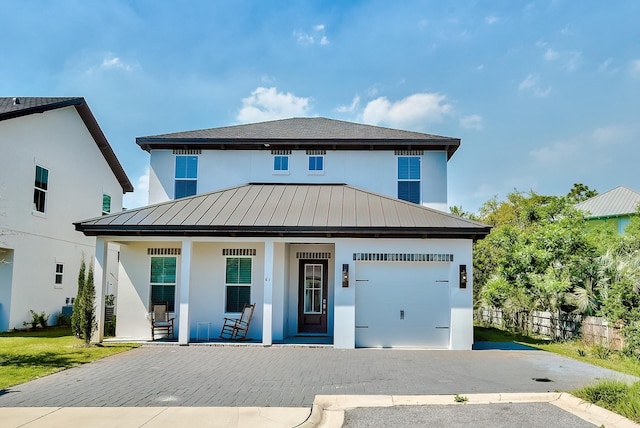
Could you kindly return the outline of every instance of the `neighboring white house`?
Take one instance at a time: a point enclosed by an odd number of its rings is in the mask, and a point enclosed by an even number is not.
[[[132,186],[84,99],[76,97],[55,98],[26,97],[22,98],[0,98],[0,145],[2,152],[0,159],[0,331],[23,327],[23,322],[31,319],[29,310],[51,314],[50,323],[55,323],[60,310],[76,296],[79,267],[83,254],[87,262],[95,255],[95,239],[78,233],[74,230],[73,220],[122,211],[122,193],[133,191]],[[106,292],[115,293],[117,269],[116,250],[113,246],[113,269],[108,279]]]
[[[244,303],[258,303],[248,337],[267,345],[304,335],[309,340],[328,341],[338,348],[369,347],[407,347],[469,350],[473,344],[472,288],[472,242],[489,234],[489,227],[423,205],[446,208],[446,165],[461,142],[456,139],[319,118],[301,118],[142,138],[136,142],[151,154],[150,200],[157,204],[76,223],[76,229],[97,238],[97,273],[110,260],[104,248],[111,243],[121,246],[117,337],[124,339],[151,339],[148,314],[153,303],[167,302],[175,318],[179,343],[217,338],[225,317],[237,316]]]

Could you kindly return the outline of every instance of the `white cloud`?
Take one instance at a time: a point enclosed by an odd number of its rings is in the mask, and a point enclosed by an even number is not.
[[[479,130],[483,128],[483,118],[479,115],[473,114],[460,118],[459,123],[462,128]]]
[[[545,53],[544,55],[544,59],[548,61],[551,61],[556,59],[559,57],[559,53],[553,49],[552,48],[548,48]]]
[[[284,118],[306,116],[310,111],[312,99],[310,98],[298,97],[291,93],[278,92],[276,87],[267,88],[263,87],[259,87],[252,92],[250,96],[242,100],[243,105],[237,116],[237,120],[243,123],[247,123],[279,119]]]
[[[134,192],[125,194],[123,198],[123,203],[126,208],[130,209],[139,207],[144,206],[148,204],[149,188],[149,178],[150,170],[148,166],[146,166],[142,174],[138,178],[134,187]]]
[[[385,97],[380,97],[369,102],[366,106],[363,113],[363,122],[370,124],[386,124],[392,126],[407,128],[421,128],[425,123],[439,122],[453,111],[453,106],[446,102],[446,95],[435,93],[417,93],[395,102],[391,102]]]
[[[534,150],[529,153],[533,160],[546,168],[559,168],[569,174],[574,170],[580,169],[591,170],[611,162],[615,153],[611,145],[618,145],[633,144],[636,132],[631,128],[623,126],[612,125],[594,129],[565,139],[556,141]]]
[[[531,92],[534,96],[539,97],[547,97],[551,91],[551,86],[548,86],[545,88],[542,87],[539,76],[533,74],[529,74],[518,86],[519,91],[527,91]]]
[[[118,57],[111,54],[107,54],[102,60],[100,64],[89,67],[86,71],[89,75],[90,74],[97,71],[108,70],[123,70],[121,71],[129,72],[133,70],[132,66],[124,62]]]
[[[636,59],[631,62],[630,67],[630,75],[634,78],[640,78],[640,59]]]
[[[492,14],[493,15],[486,16],[485,18],[485,22],[486,20],[487,24],[492,25],[500,21],[500,18],[497,16]]]
[[[618,72],[620,68],[614,67],[612,68],[613,61],[612,58],[607,58],[606,60],[599,64],[598,68],[598,72],[605,73],[614,74]]]
[[[330,43],[328,38],[325,33],[325,24],[319,24],[312,27],[311,33],[305,32],[306,31],[295,30],[293,34],[296,39],[297,43],[302,46],[308,46],[316,44],[316,43],[320,45],[325,46]]]
[[[344,106],[339,106],[336,110],[340,113],[353,113],[357,111],[359,107],[360,103],[360,99],[359,95],[356,95],[353,99],[351,104],[348,106],[342,105]]]

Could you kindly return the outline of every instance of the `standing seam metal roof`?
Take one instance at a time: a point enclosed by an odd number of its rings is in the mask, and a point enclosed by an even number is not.
[[[273,184],[265,183],[240,186],[113,214],[75,223],[76,229],[88,235],[111,235],[144,234],[158,236],[169,234],[221,234],[228,233],[267,234],[316,233],[333,234],[342,232],[357,235],[362,233],[414,235],[421,235],[438,230],[441,234],[484,236],[489,233],[489,226],[418,205],[362,190],[343,184]]]
[[[636,212],[640,203],[640,193],[623,186],[619,186],[609,191],[586,200],[576,205],[578,209],[585,212],[591,218],[616,216],[632,214]]]

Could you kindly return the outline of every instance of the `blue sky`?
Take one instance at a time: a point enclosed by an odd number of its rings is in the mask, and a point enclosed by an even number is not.
[[[473,212],[494,195],[501,198],[514,189],[549,194],[567,194],[573,183],[580,182],[603,192],[622,184],[640,191],[640,33],[640,3],[634,0],[607,2],[591,0],[499,1],[225,1],[57,1],[0,0],[3,28],[0,43],[0,95],[5,96],[84,96],[137,190],[124,198],[128,208],[145,204],[148,155],[136,146],[135,137],[297,116],[319,116],[462,138],[462,146],[449,162],[449,203]]]

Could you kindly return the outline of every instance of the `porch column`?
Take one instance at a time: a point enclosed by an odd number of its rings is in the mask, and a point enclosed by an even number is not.
[[[190,268],[193,242],[190,240],[182,240],[181,257],[181,268],[179,292],[179,306],[178,319],[179,323],[178,340],[179,344],[188,344],[190,333],[189,310],[190,280]]]
[[[264,246],[264,273],[263,304],[263,324],[262,341],[263,345],[268,346],[272,345],[273,332],[272,331],[273,315],[272,317],[273,305],[273,283],[274,243],[273,239],[266,239]]]
[[[93,263],[93,267],[95,291],[95,310],[97,330],[93,332],[91,342],[102,342],[104,334],[105,293],[107,280],[108,243],[104,238],[98,237],[96,239],[95,253]]]

